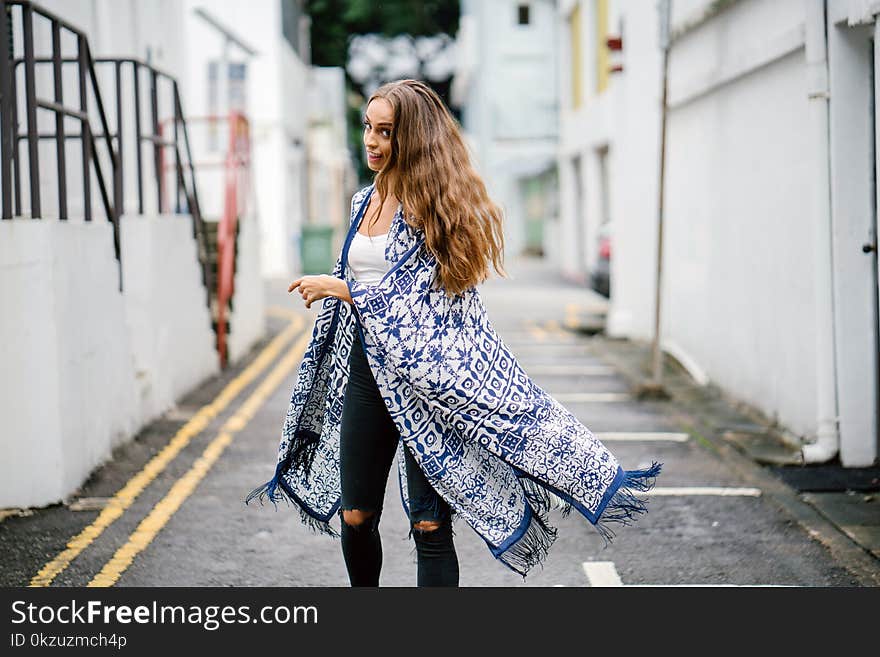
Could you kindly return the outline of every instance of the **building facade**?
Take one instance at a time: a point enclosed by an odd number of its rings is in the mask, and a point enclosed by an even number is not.
[[[805,462],[824,462],[838,457],[844,466],[871,465],[878,455],[878,282],[876,248],[876,83],[874,37],[880,3],[843,0],[673,0],[669,52],[661,291],[661,345],[700,381],[711,381],[774,421],[801,451]],[[589,269],[596,230],[607,221],[612,236],[611,293],[607,329],[610,335],[646,340],[653,338],[657,268],[662,64],[657,6],[633,0],[572,0],[559,2],[561,101],[560,177],[563,271],[578,275]]]
[[[231,110],[244,112],[250,123],[252,162],[253,196],[261,234],[261,269],[263,277],[288,278],[300,270],[300,234],[307,212],[307,155],[309,60],[308,54],[307,21],[299,0],[256,0],[246,3],[230,0],[217,0],[207,3],[196,0],[183,0],[187,53],[187,113],[195,118],[223,117]],[[226,133],[222,123],[205,124],[204,119],[194,131],[198,154],[194,157],[206,163],[223,157]],[[208,205],[205,210],[206,217],[216,217],[222,198],[222,168],[216,167],[214,176],[204,166],[203,185],[215,193],[204,195],[214,199],[216,206]]]
[[[164,180],[173,179],[158,148],[148,141],[156,119],[174,115],[170,79],[159,75],[156,94],[151,94],[152,66],[180,82],[185,71],[181,3],[177,2],[53,1],[13,7],[4,17],[11,60],[25,59],[28,49],[34,54],[32,95],[26,92],[27,67],[8,62],[15,86],[4,87],[4,124],[27,137],[3,154],[4,177],[12,192],[3,200],[4,216],[0,223],[0,409],[5,424],[0,431],[0,508],[40,506],[69,499],[97,466],[111,457],[114,448],[132,439],[144,425],[173,408],[176,401],[219,370],[218,353],[192,216],[161,201]],[[48,98],[66,109],[83,110],[88,131],[79,120],[60,121],[46,107]],[[87,60],[93,56],[96,84],[72,62]],[[51,63],[53,49],[60,55],[57,78]],[[110,142],[121,166],[113,175]],[[95,137],[85,149],[80,136],[90,131]],[[133,85],[135,60],[141,85]],[[140,111],[141,140],[134,128]],[[246,297],[250,289],[239,279],[241,293]],[[249,270],[249,261],[241,260],[241,271]],[[109,125],[105,131],[100,106]]]
[[[505,251],[515,255],[530,250],[543,250],[546,239],[542,231],[545,209],[553,210],[558,122],[557,96],[556,27],[554,3],[549,0],[518,2],[510,0],[462,0],[458,45],[458,63],[451,93],[453,105],[461,108],[462,124],[474,153],[478,172],[484,177],[490,194],[505,210]]]

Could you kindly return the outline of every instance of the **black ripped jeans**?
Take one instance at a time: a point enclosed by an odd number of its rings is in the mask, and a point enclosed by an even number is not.
[[[356,332],[350,359],[350,376],[342,409],[340,447],[341,501],[340,505],[342,550],[351,586],[378,586],[382,560],[382,550],[379,527],[388,477],[399,439],[399,433],[382,398]],[[417,586],[458,586],[459,568],[454,545],[450,510],[448,505],[433,489],[408,449],[404,449],[406,456],[407,487],[412,535],[416,544],[418,569]],[[346,522],[343,511],[363,511],[363,522]],[[440,523],[436,529],[421,529],[415,526],[424,521]]]

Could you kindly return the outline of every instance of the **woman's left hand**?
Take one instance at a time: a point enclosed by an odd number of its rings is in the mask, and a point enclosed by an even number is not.
[[[331,296],[336,297],[340,296],[340,288],[345,285],[344,281],[332,276],[322,274],[320,275],[306,275],[292,282],[288,289],[289,293],[297,289],[305,302],[305,307],[309,309],[312,302]]]

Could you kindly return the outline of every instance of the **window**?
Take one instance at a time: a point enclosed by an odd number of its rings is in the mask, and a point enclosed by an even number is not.
[[[245,112],[247,99],[246,92],[246,84],[247,80],[246,69],[246,64],[241,62],[230,62],[228,68],[228,99],[229,109],[238,111]]]
[[[528,4],[519,4],[518,7],[518,25],[528,25],[530,22],[530,8]]]
[[[209,121],[208,148],[213,151],[220,149],[217,121],[223,122],[226,115],[231,111],[247,112],[247,65],[243,62],[225,62],[211,59],[208,63],[207,79],[208,114],[219,119]]]
[[[246,64],[242,62],[224,62],[212,59],[208,64],[208,109],[210,114],[225,114],[232,110],[243,112],[246,111],[247,100],[246,95],[247,69]]]

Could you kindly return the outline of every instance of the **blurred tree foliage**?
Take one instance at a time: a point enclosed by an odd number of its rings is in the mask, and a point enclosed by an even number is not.
[[[429,36],[444,33],[454,37],[458,30],[460,11],[458,0],[305,0],[305,10],[311,18],[310,40],[312,64],[316,66],[338,66],[346,69],[350,39],[354,36],[364,34],[379,34],[386,37],[408,34],[412,37]],[[361,116],[364,91],[345,71],[349,103],[347,110],[349,147],[360,180],[368,180],[372,175],[364,161],[361,138]],[[429,83],[447,103],[451,80]]]
[[[320,66],[346,66],[348,41],[352,35],[375,33],[390,37],[400,34],[408,34],[412,36],[430,36],[441,32],[454,36],[457,32],[460,12],[458,0],[307,0],[305,9],[311,18],[311,50],[312,64]]]

